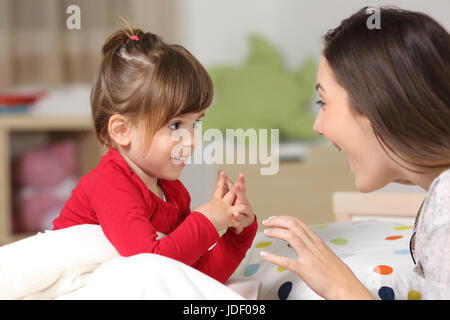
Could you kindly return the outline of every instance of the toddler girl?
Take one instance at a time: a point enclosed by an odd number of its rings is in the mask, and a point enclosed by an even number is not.
[[[156,253],[175,259],[191,266],[222,282],[227,280],[243,259],[254,238],[257,228],[257,221],[245,195],[245,181],[242,173],[237,184],[231,183],[221,171],[212,199],[191,212],[189,193],[178,179],[187,159],[192,153],[195,146],[193,139],[195,127],[203,116],[213,97],[213,87],[211,79],[200,63],[182,46],[165,44],[157,35],[132,28],[116,32],[109,37],[103,47],[103,59],[91,92],[91,106],[97,140],[109,149],[97,167],[81,178],[58,218],[54,220],[54,230],[81,224],[99,224],[106,236],[122,256],[129,256],[141,253]],[[172,138],[176,130],[184,130],[190,134],[192,143]],[[175,156],[172,151],[181,141],[184,146]],[[221,230],[226,230],[222,237],[218,236]]]

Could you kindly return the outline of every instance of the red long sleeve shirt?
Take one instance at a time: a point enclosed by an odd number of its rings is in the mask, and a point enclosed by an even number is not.
[[[255,236],[257,228],[257,220],[237,235],[229,228],[221,238],[213,225],[201,212],[190,212],[190,197],[188,192],[180,181],[159,180],[167,202],[155,195],[131,169],[119,153],[111,147],[97,167],[82,177],[58,217],[53,222],[54,230],[81,224],[100,224],[105,235],[123,257],[141,253],[157,253],[178,260],[195,268],[223,283],[228,279],[243,259]],[[168,234],[158,241],[156,231]]]

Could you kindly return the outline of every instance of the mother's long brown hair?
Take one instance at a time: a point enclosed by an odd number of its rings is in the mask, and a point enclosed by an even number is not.
[[[375,8],[380,11],[381,29],[368,29],[367,21],[371,14],[366,6],[342,22],[337,28],[331,30],[324,36],[325,46],[323,53],[333,71],[336,80],[348,93],[350,106],[353,112],[366,116],[370,121],[375,134],[383,148],[383,144],[404,161],[414,167],[408,169],[415,172],[423,172],[415,169],[436,169],[450,167],[450,37],[448,32],[432,18],[422,13],[387,7]]]

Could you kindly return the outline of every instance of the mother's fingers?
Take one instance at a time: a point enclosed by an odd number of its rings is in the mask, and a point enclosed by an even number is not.
[[[306,245],[303,239],[299,236],[300,235],[295,233],[290,230],[281,228],[270,228],[264,230],[264,235],[269,238],[275,238],[283,240],[287,242],[288,242],[291,247],[295,252],[297,256],[301,256],[305,254],[305,249]]]
[[[318,237],[307,225],[297,218],[289,216],[277,216],[275,217],[271,217],[263,221],[264,227],[275,227],[289,229],[295,232],[302,232],[308,236],[312,240],[317,240]]]
[[[300,276],[300,271],[299,273],[300,265],[297,260],[296,261],[290,258],[285,257],[276,255],[272,253],[266,251],[262,251],[260,254],[262,258],[271,263],[277,265],[295,273]]]
[[[290,216],[273,216],[263,221],[264,225],[268,227],[279,227],[283,228],[296,227],[303,227],[304,224],[298,219],[294,217]]]
[[[280,216],[276,217],[272,217],[262,222],[266,228],[279,228],[288,230],[294,235],[301,240],[307,247],[312,248],[320,249],[321,240],[308,226],[298,219],[294,217],[288,216]],[[289,242],[288,240],[282,239],[284,240]],[[290,243],[292,247],[293,244]]]

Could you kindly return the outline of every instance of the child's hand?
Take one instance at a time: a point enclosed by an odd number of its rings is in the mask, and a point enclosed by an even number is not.
[[[227,179],[224,172],[220,171],[219,174],[217,183],[211,200],[195,208],[194,210],[203,214],[208,218],[218,231],[225,229],[231,226],[234,227],[239,228],[239,223],[235,221],[234,217],[238,217],[240,215],[239,210],[244,208],[233,206],[233,204],[236,200],[236,194],[234,190],[227,189],[225,185]]]
[[[255,220],[255,216],[253,211],[247,198],[246,193],[245,177],[243,173],[241,173],[238,178],[238,183],[234,184],[227,178],[226,182],[226,186],[229,191],[234,191],[237,197],[234,205],[240,214],[234,215],[235,229],[235,233],[238,234],[246,227],[252,224]]]

